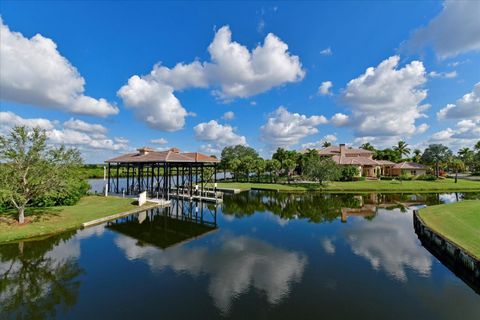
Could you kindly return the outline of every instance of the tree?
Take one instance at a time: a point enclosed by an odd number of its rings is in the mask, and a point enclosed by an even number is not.
[[[415,149],[413,152],[414,155],[413,160],[415,162],[419,163],[421,161],[421,157],[422,153],[420,149]]]
[[[242,145],[238,145],[234,146],[230,146],[226,147],[222,150],[221,156],[221,160],[220,164],[224,171],[228,170],[234,173],[235,180],[238,180],[238,171],[240,164],[245,157],[249,157],[255,159],[259,157],[255,149]]]
[[[295,162],[299,159],[299,154],[294,150],[286,150],[282,148],[278,148],[276,152],[272,155],[272,159],[275,159],[279,161],[281,165],[281,169],[283,170],[285,174],[288,174],[288,169],[284,162],[287,160],[291,160]]]
[[[290,177],[293,172],[294,169],[296,168],[297,164],[293,159],[286,159],[284,162],[284,169],[287,175],[288,182],[290,182]]]
[[[238,167],[238,170],[244,173],[246,177],[246,180],[249,181],[250,173],[251,172],[252,172],[254,168],[255,158],[254,158],[250,156],[246,156],[240,159],[240,163]]]
[[[235,158],[229,160],[227,165],[229,170],[234,173],[234,178],[237,182],[238,180],[238,175],[237,173],[239,169],[241,162],[239,159]]]
[[[274,172],[276,176],[281,168],[281,165],[279,161],[275,159],[270,159],[272,160],[266,160],[266,169],[270,174],[271,181],[273,181],[273,174]]]
[[[322,145],[323,148],[326,148],[331,146],[332,144],[332,143],[328,141],[324,141]]]
[[[457,183],[458,177],[458,172],[463,170],[465,169],[465,165],[463,161],[460,159],[459,159],[454,158],[450,160],[448,165],[449,167],[450,168],[455,170],[455,183]]]
[[[330,158],[313,157],[308,159],[305,169],[305,175],[311,179],[318,182],[322,184],[327,181],[337,180],[340,176],[341,172],[339,166]]]
[[[260,182],[260,178],[262,173],[265,171],[266,165],[265,160],[261,158],[258,158],[254,160],[254,162],[253,166],[257,172],[257,181]]]
[[[361,149],[372,151],[376,151],[375,147],[368,142],[365,143],[360,146]]]
[[[383,150],[376,150],[374,155],[373,158],[377,160],[386,160],[394,162],[398,162],[401,160],[401,156],[399,153],[399,152],[389,148],[387,148]]]
[[[441,144],[430,144],[425,150],[422,156],[422,161],[426,163],[435,165],[435,173],[438,178],[439,175],[439,168],[440,164],[446,162],[452,155],[451,150],[447,147]]]
[[[310,158],[319,157],[318,151],[314,149],[307,149],[305,153],[304,153],[300,156],[299,161],[300,172],[303,176],[306,165],[307,165]]]
[[[475,152],[469,148],[467,147],[466,147],[459,150],[458,153],[459,158],[463,161],[466,167],[469,167],[473,164],[475,156]]]
[[[357,166],[352,166],[348,165],[350,166],[342,166],[341,171],[341,180],[346,181],[352,181],[354,177],[358,176],[359,174],[359,170]]]
[[[410,153],[411,149],[409,147],[408,149],[408,144],[404,141],[402,140],[398,142],[397,146],[395,146],[394,145],[393,150],[399,153],[401,158],[403,156],[408,156]]]
[[[480,152],[480,140],[475,144],[474,149],[478,152]]]
[[[38,128],[30,130],[23,126],[15,126],[7,137],[0,134],[0,161],[4,163],[0,167],[0,188],[4,196],[18,211],[18,220],[20,224],[24,223],[25,208],[29,203],[52,193],[61,193],[66,187],[69,180],[78,175],[77,169],[82,162],[78,149],[69,149],[62,146],[55,148],[46,146],[46,131]]]

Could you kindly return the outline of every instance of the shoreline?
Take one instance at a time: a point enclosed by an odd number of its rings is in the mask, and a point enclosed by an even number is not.
[[[50,219],[30,222],[24,225],[9,225],[5,223],[0,223],[0,245],[22,241],[33,241],[43,239],[63,232],[85,228],[84,224],[89,223],[93,224],[97,220],[119,215],[129,215],[161,206],[159,204],[149,202],[141,207],[132,204],[132,199],[109,196],[107,198],[99,196],[85,196],[77,204],[70,206],[47,208],[40,208],[40,210],[48,212],[51,216]],[[108,207],[101,211],[78,217],[75,211],[79,210],[81,212],[90,211],[104,207],[107,202],[110,207]],[[95,203],[89,206],[83,203],[93,199]],[[39,210],[39,208],[34,208],[34,210]]]
[[[389,180],[358,181],[346,182],[331,182],[325,186],[321,186],[318,184],[300,184],[296,183],[288,184],[247,182],[219,182],[217,189],[235,193],[252,190],[257,190],[283,192],[309,192],[332,193],[370,193],[374,192],[389,193],[426,193],[449,192],[480,192],[480,182],[464,180],[456,184],[452,179],[447,179],[438,181],[413,181],[393,182]]]

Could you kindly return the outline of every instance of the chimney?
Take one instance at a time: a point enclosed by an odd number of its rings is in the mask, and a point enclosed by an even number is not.
[[[142,148],[138,148],[137,151],[138,151],[140,155],[147,155],[149,152],[154,151],[152,148],[146,147],[140,147]]]
[[[345,144],[340,144],[340,155],[341,157],[345,157],[346,155],[346,148]]]

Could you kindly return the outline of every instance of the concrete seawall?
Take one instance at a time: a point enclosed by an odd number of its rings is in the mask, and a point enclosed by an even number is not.
[[[459,246],[438,233],[426,225],[426,224],[418,214],[418,210],[414,210],[413,219],[413,223],[416,234],[424,247],[426,248],[446,266],[464,281],[478,293],[480,293],[480,260],[476,258],[471,254]]]

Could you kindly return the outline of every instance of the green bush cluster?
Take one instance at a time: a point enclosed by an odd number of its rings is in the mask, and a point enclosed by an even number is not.
[[[359,174],[359,170],[357,167],[353,166],[342,166],[341,169],[340,181],[353,181],[355,177],[357,177]]]
[[[431,174],[423,174],[425,175],[421,175],[415,178],[415,180],[432,181],[438,180],[437,179],[437,177],[435,175]]]

